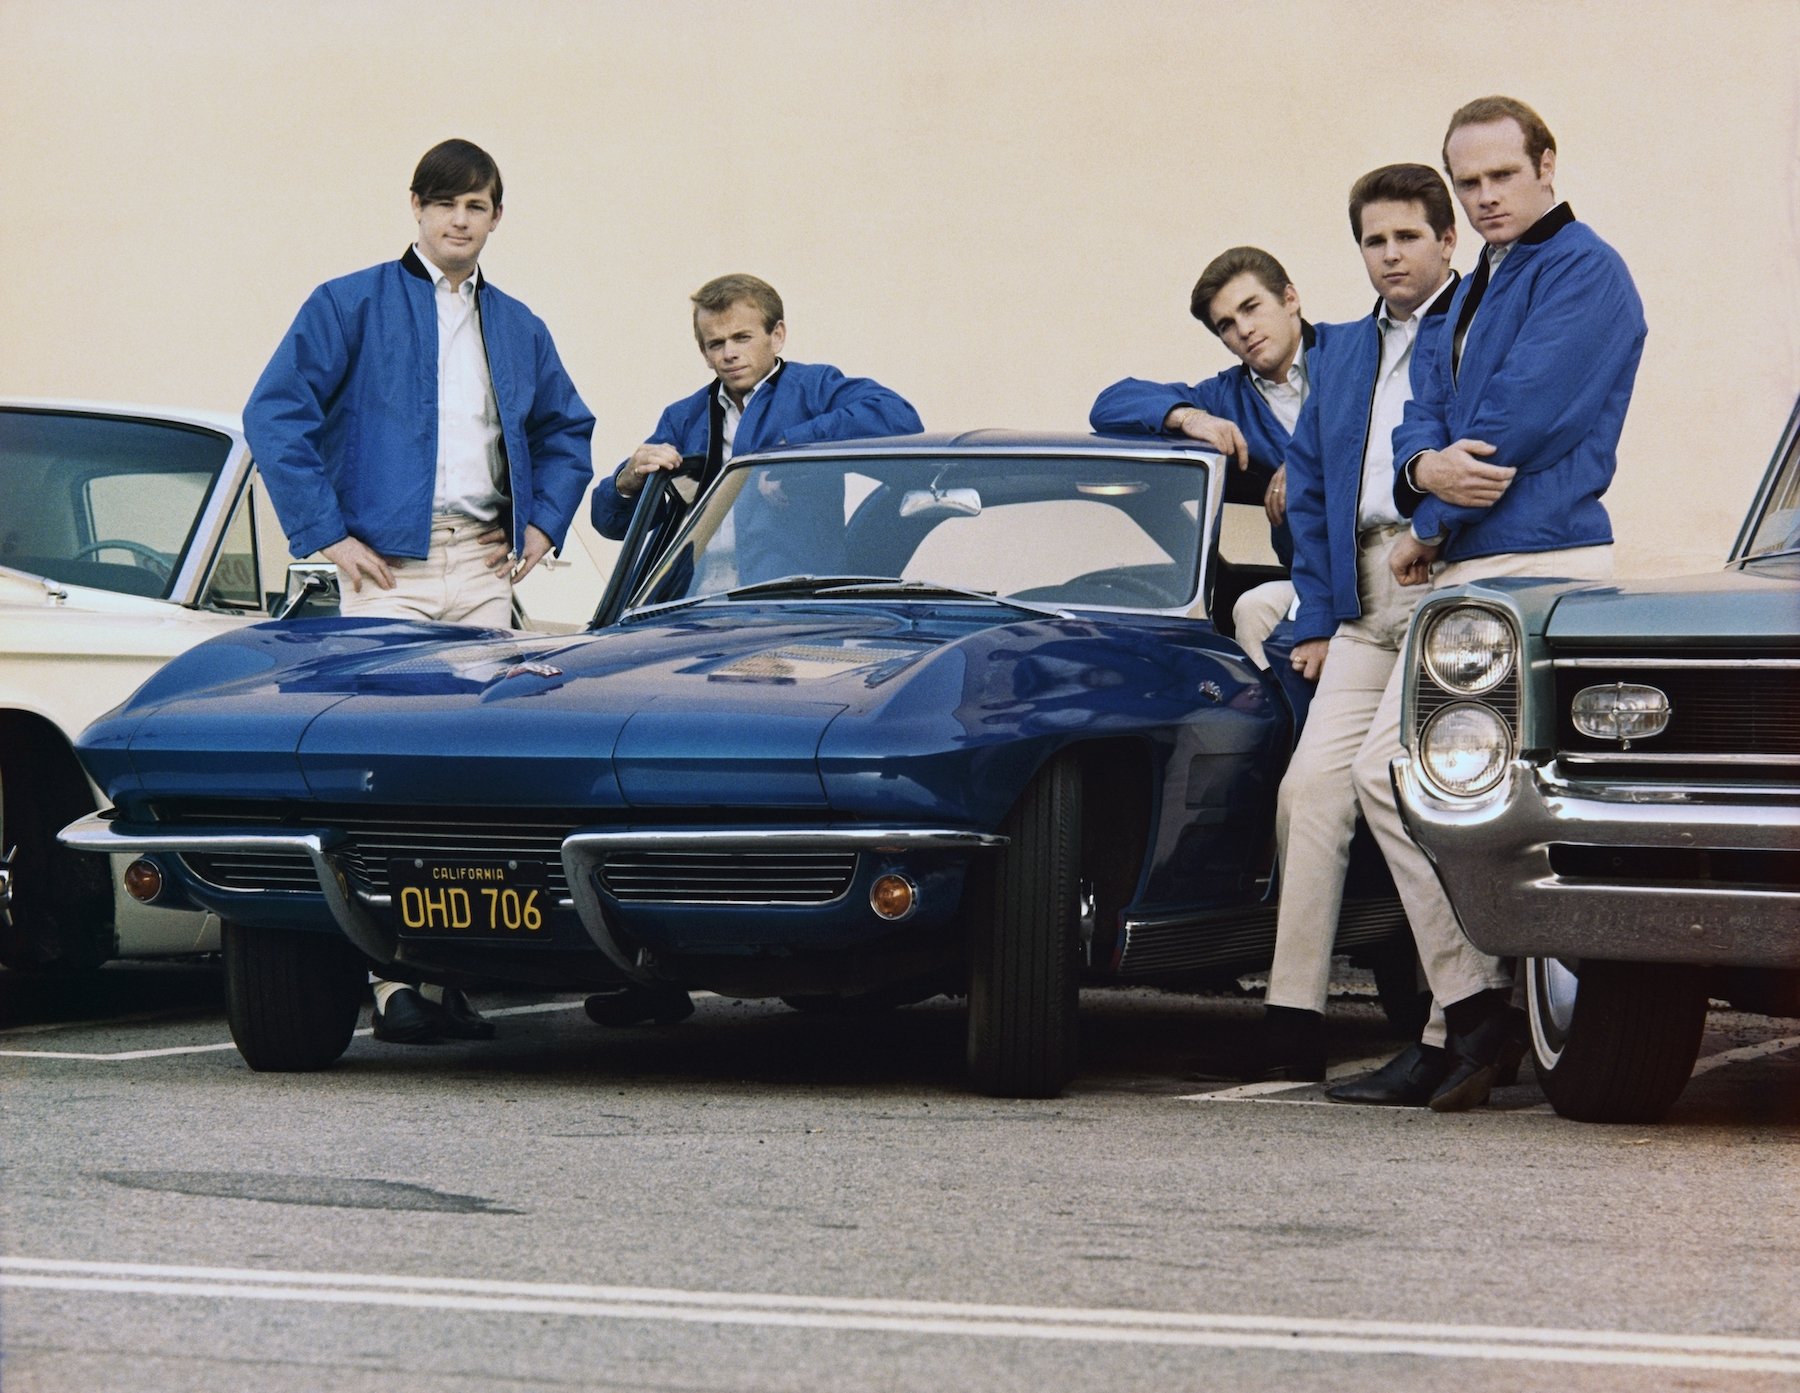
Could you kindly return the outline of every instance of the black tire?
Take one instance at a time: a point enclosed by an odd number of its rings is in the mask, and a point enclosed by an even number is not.
[[[1555,1110],[1564,1117],[1591,1122],[1648,1123],[1661,1119],[1685,1087],[1698,1054],[1707,1008],[1706,972],[1688,965],[1596,961],[1580,962],[1533,958],[1526,960],[1531,1040],[1536,1078]]]
[[[1418,1039],[1430,1014],[1432,999],[1430,989],[1422,987],[1415,942],[1408,928],[1380,946],[1369,961],[1381,1007],[1395,1038],[1411,1041]]]
[[[1073,756],[1064,754],[1038,772],[1001,828],[1010,844],[992,854],[971,887],[967,1062],[972,1086],[992,1096],[1041,1098],[1057,1096],[1074,1075],[1077,1057],[1081,817],[1080,767]]]
[[[71,975],[93,971],[112,956],[114,941],[109,858],[60,846],[55,835],[70,822],[95,810],[74,759],[31,758],[9,745],[0,778],[0,855],[12,850],[10,926],[0,917],[0,962],[13,971]]]
[[[334,934],[247,929],[227,922],[221,929],[228,1023],[239,1052],[254,1071],[301,1072],[323,1069],[341,1057],[355,1032],[367,976],[365,960],[346,942]]]

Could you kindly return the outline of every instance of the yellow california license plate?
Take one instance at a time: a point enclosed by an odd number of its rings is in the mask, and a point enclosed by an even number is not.
[[[546,867],[539,861],[452,861],[405,857],[390,861],[390,887],[393,909],[403,933],[489,937],[516,939],[547,935],[548,908]]]

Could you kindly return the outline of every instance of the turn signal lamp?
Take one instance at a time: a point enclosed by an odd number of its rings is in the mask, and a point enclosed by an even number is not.
[[[1579,692],[1572,703],[1571,714],[1576,730],[1592,738],[1628,742],[1658,735],[1668,726],[1673,708],[1666,694],[1654,687],[1620,682],[1611,685],[1590,687]]]
[[[906,918],[916,909],[918,898],[917,888],[908,878],[897,873],[886,873],[875,879],[870,890],[870,904],[876,914],[885,920],[896,921]]]
[[[161,868],[151,860],[139,858],[132,861],[123,872],[122,883],[127,893],[134,899],[146,904],[154,902],[161,896],[164,888],[164,877]]]

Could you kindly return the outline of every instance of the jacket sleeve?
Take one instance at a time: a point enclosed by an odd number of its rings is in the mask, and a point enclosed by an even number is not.
[[[613,540],[624,539],[638,498],[619,494],[616,485],[617,477],[629,461],[621,461],[611,474],[603,475],[596,483],[590,498],[590,521],[600,536]],[[644,443],[673,445],[679,450],[681,445],[675,417],[676,407],[672,406],[663,412],[654,430]]]
[[[1599,253],[1574,258],[1548,270],[1533,284],[1531,308],[1500,367],[1482,387],[1477,408],[1464,434],[1496,446],[1492,461],[1528,474],[1560,466],[1594,427],[1622,374],[1641,351],[1645,330],[1641,302],[1621,262],[1611,255]],[[1414,514],[1414,529],[1422,538],[1446,534],[1486,515],[1488,507],[1452,505],[1427,497]]]
[[[1159,383],[1128,377],[1104,389],[1095,400],[1089,416],[1090,427],[1098,433],[1158,435],[1163,433],[1163,423],[1170,411],[1183,404],[1213,411],[1202,399],[1209,382],[1192,386],[1179,383]]]
[[[1428,351],[1423,328],[1409,370],[1412,393],[1403,410],[1403,418],[1392,437],[1394,470],[1393,500],[1402,519],[1414,519],[1418,507],[1431,496],[1414,488],[1407,477],[1406,466],[1423,451],[1439,449],[1450,443],[1447,412],[1450,381],[1451,330],[1446,324],[1444,331],[1433,336]]]
[[[321,285],[308,298],[256,384],[243,412],[244,432],[294,556],[305,557],[350,535],[321,450],[327,407],[343,385],[350,366],[350,349],[338,307],[327,288]]]
[[[806,417],[786,427],[774,443],[778,445],[797,445],[818,441],[837,441],[875,436],[919,433],[925,429],[917,413],[905,399],[870,378],[850,378],[829,366],[810,387]]]
[[[521,521],[540,528],[559,549],[593,474],[591,440],[596,420],[578,394],[559,358],[549,332],[539,323],[535,337],[536,383],[531,410],[524,423],[531,460],[532,499],[529,516]]]
[[[1336,627],[1331,582],[1327,512],[1319,415],[1315,394],[1303,406],[1287,453],[1287,523],[1292,535],[1291,577],[1299,600],[1294,637],[1296,642],[1331,636]]]

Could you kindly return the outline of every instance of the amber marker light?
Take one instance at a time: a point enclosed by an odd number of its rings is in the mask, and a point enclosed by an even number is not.
[[[144,903],[152,903],[161,896],[164,886],[163,873],[157,864],[147,859],[140,858],[132,861],[123,872],[122,883],[127,893],[133,898]]]
[[[876,914],[886,920],[894,921],[906,918],[917,906],[917,891],[915,885],[905,876],[895,873],[880,875],[872,884],[870,892],[870,903]]]

